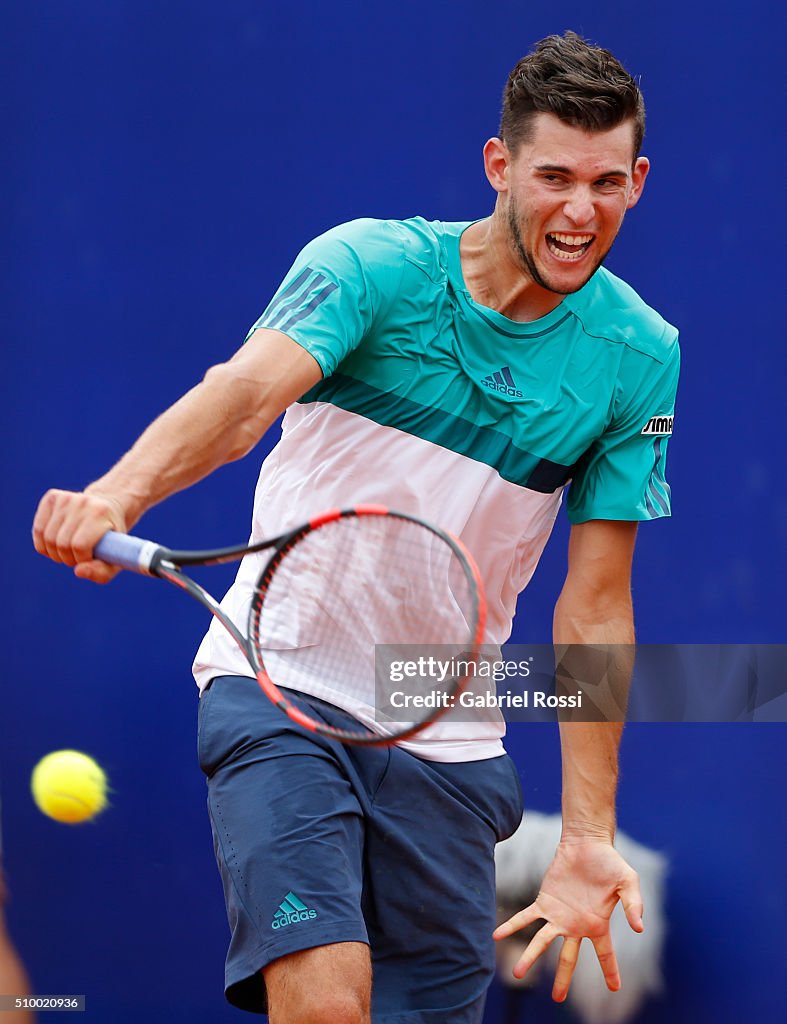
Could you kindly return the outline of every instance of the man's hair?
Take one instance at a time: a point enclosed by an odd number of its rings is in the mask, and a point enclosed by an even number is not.
[[[551,35],[538,42],[530,53],[519,61],[510,73],[504,90],[499,135],[513,155],[521,144],[532,140],[534,117],[541,112],[553,114],[566,124],[589,131],[608,131],[631,118],[634,130],[634,160],[639,155],[645,128],[644,100],[636,81],[608,50],[592,45],[571,30],[562,35]]]

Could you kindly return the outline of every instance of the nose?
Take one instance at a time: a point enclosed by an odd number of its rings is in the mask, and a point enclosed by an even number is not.
[[[578,188],[573,191],[570,197],[564,205],[564,215],[577,226],[582,226],[592,222],[595,215],[595,208],[590,193],[583,189]]]

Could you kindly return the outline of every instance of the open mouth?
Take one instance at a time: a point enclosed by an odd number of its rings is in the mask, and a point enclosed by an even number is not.
[[[546,237],[547,245],[551,253],[560,260],[569,262],[579,259],[589,248],[592,244],[595,236],[591,234],[548,233]]]

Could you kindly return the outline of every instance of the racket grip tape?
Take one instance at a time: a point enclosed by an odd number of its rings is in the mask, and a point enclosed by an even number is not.
[[[154,542],[133,536],[109,530],[96,545],[93,553],[95,558],[113,565],[129,570],[145,574],[151,574],[151,565],[157,553],[164,550],[161,546]]]

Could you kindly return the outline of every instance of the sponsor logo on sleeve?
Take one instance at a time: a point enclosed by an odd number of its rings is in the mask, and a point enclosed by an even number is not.
[[[650,418],[644,428],[642,429],[641,434],[655,436],[670,436],[673,432],[673,428],[674,416],[654,416]]]

